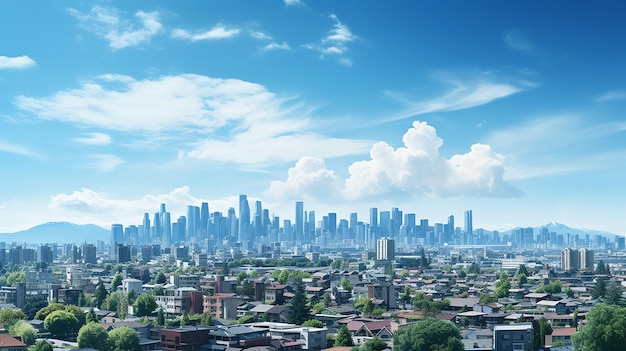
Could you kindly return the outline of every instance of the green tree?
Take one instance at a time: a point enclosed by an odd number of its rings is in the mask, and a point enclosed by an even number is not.
[[[308,319],[310,320],[306,320],[302,325],[303,326],[315,328],[322,328],[324,327],[324,323],[316,319]]]
[[[47,306],[39,310],[35,315],[35,319],[41,320],[45,320],[46,317],[51,313],[55,311],[61,311],[65,309],[65,306],[59,303],[52,303]]]
[[[81,327],[86,323],[86,316],[82,309],[77,306],[73,305],[67,305],[64,310],[70,313],[75,316],[78,322],[77,326],[77,330]]]
[[[206,326],[210,326],[214,325],[214,323],[213,316],[208,313],[203,313],[201,319],[200,324]]]
[[[16,323],[22,320],[26,320],[27,318],[26,314],[19,310],[15,310],[6,308],[8,309],[3,309],[0,313],[0,323],[4,324],[5,328],[9,328]]]
[[[607,286],[605,291],[604,298],[604,302],[611,305],[620,305],[622,304],[621,299],[622,293],[622,289],[616,284],[609,284],[611,285]]]
[[[596,266],[595,273],[596,274],[606,275],[610,275],[610,269],[607,263],[606,265],[603,260],[600,260]]]
[[[35,314],[41,309],[48,305],[47,297],[43,295],[29,295],[26,300],[26,304],[22,310],[27,316],[29,320],[35,318]]]
[[[499,298],[506,297],[509,295],[509,291],[511,287],[510,277],[509,277],[507,272],[506,271],[502,271],[500,278],[496,281],[495,286],[495,295]]]
[[[97,285],[95,290],[94,292],[94,296],[96,300],[96,307],[101,308],[103,303],[109,294],[107,290],[102,281],[100,281]]]
[[[368,315],[373,313],[374,310],[374,306],[371,300],[368,297],[364,304],[361,311],[364,315]]]
[[[94,322],[98,322],[97,314],[92,306],[86,315],[85,319],[86,321],[86,323]]]
[[[20,336],[25,344],[29,345],[34,345],[36,341],[37,336],[37,332],[31,324],[24,321],[19,321],[12,325],[9,329],[9,333],[13,336]]]
[[[165,295],[165,291],[163,286],[155,286],[152,292],[155,296],[163,296]]]
[[[134,303],[136,300],[137,296],[134,290],[129,290],[127,294],[128,304],[130,305],[134,305]]]
[[[498,298],[488,293],[484,293],[480,295],[479,300],[479,304],[485,305],[488,304],[493,303],[498,301]]]
[[[481,274],[481,270],[478,264],[474,262],[468,267],[468,273],[479,274]]]
[[[289,317],[289,322],[294,324],[301,325],[305,321],[309,319],[310,315],[310,309],[308,306],[308,299],[306,295],[304,287],[302,283],[297,283],[294,296],[292,299],[290,304]]]
[[[45,340],[40,340],[35,343],[33,350],[34,351],[52,351],[54,350],[52,345]]]
[[[431,318],[427,318],[398,330],[394,335],[394,342],[393,351],[463,351],[464,348],[458,328],[450,322]]]
[[[25,283],[25,272],[23,271],[15,271],[17,272],[13,272],[8,275],[6,283],[11,286],[15,287],[19,283]]]
[[[332,306],[332,304],[333,304],[331,295],[329,292],[325,292],[322,297],[323,303],[326,308]]]
[[[352,291],[353,287],[353,285],[348,278],[343,278],[340,284],[342,288],[343,289],[347,291]]]
[[[240,285],[241,285],[242,282],[248,278],[248,274],[246,272],[242,271],[243,272],[239,272],[237,276],[237,284]]]
[[[518,284],[521,288],[521,286],[528,283],[528,279],[526,275],[524,274],[519,274],[518,277]]]
[[[155,296],[149,293],[147,294],[143,294],[139,296],[136,300],[134,305],[135,311],[135,315],[139,317],[150,316],[157,307],[158,307],[156,301]]]
[[[352,341],[352,336],[346,325],[342,325],[339,330],[336,338],[335,339],[334,346],[354,346],[353,339]]]
[[[161,271],[156,275],[155,280],[155,284],[165,284],[167,280],[165,275],[163,271]]]
[[[536,350],[544,346],[545,346],[545,339],[546,335],[552,335],[552,328],[548,321],[543,317],[538,320],[532,319],[533,329],[533,349]]]
[[[108,339],[109,351],[141,351],[140,340],[139,335],[132,328],[126,327],[120,327],[113,330],[109,332]]]
[[[157,314],[157,324],[163,326],[165,325],[165,319],[164,312],[162,308],[159,308]]]
[[[79,329],[77,341],[79,348],[92,348],[97,350],[104,351],[103,348],[107,346],[108,336],[107,332],[102,325],[96,322],[90,322]]]
[[[572,341],[576,350],[593,351],[618,350],[623,350],[626,343],[626,308],[613,305],[600,304],[593,307],[586,315],[587,324],[581,326],[578,332],[572,336]]]
[[[358,351],[381,351],[387,349],[388,347],[387,343],[382,339],[376,336],[366,341],[363,345],[358,348]]]
[[[408,285],[406,285],[403,292],[400,296],[399,299],[402,304],[403,304],[405,309],[406,309],[406,305],[411,303],[412,296],[413,292],[413,289]]]
[[[592,298],[595,299],[603,298],[606,292],[606,283],[604,278],[602,277],[598,277],[600,278],[597,278],[595,287],[592,293]]]
[[[78,329],[78,321],[72,313],[61,310],[58,310],[51,313],[45,318],[44,323],[44,328],[50,332],[52,336],[60,338],[64,337],[67,335],[75,333]]]
[[[529,273],[526,266],[524,264],[520,264],[520,265],[517,272],[518,275],[522,275],[529,276]]]
[[[123,278],[122,274],[119,272],[117,272],[113,278],[111,282],[111,293],[113,293],[117,291],[117,287],[120,285],[121,285]]]
[[[255,294],[254,287],[253,283],[249,280],[244,280],[236,289],[238,294],[243,297],[247,297],[251,299],[253,299]]]

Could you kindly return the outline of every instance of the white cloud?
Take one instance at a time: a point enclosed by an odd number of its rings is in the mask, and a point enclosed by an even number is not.
[[[285,5],[289,6],[304,5],[303,1],[299,0],[284,0],[285,4]]]
[[[121,164],[125,162],[122,159],[114,155],[108,154],[93,154],[88,156],[89,161],[85,164],[88,168],[92,168],[101,172],[112,172]]]
[[[288,169],[288,178],[285,182],[279,181],[273,181],[266,193],[269,197],[280,199],[301,199],[316,198],[323,194],[329,200],[339,196],[340,186],[338,179],[334,172],[327,168],[323,159],[308,156],[302,158],[296,162],[295,166]]]
[[[456,82],[454,88],[442,96],[429,100],[413,101],[391,92],[387,94],[401,100],[407,105],[406,109],[397,115],[387,119],[387,121],[396,120],[412,117],[428,113],[462,110],[486,104],[498,99],[504,98],[522,91],[522,88],[508,84],[482,81],[474,83],[464,83]]]
[[[88,13],[84,13],[72,8],[67,11],[73,16],[78,19],[82,27],[87,30],[108,41],[111,48],[115,50],[138,45],[148,41],[154,36],[161,32],[163,27],[159,20],[159,14],[156,12],[147,12],[139,11],[134,14],[137,19],[136,23],[122,18],[119,10],[115,9],[109,9],[99,6],[94,6]]]
[[[299,193],[322,199],[332,194],[341,194],[342,199],[351,201],[358,200],[377,199],[399,194],[413,198],[465,196],[472,197],[518,197],[522,193],[504,179],[505,168],[503,156],[493,151],[489,145],[474,144],[468,153],[455,155],[448,159],[439,155],[439,149],[444,142],[438,137],[434,128],[425,122],[415,121],[403,136],[403,146],[396,149],[382,141],[373,145],[370,152],[370,159],[355,162],[348,167],[349,176],[343,188],[335,188],[337,179],[332,170],[328,170],[322,160],[306,158],[299,161],[289,172],[287,181],[283,182],[277,181],[272,183],[267,193],[274,198],[292,198]]]
[[[189,74],[162,77],[150,80],[136,80],[130,77],[110,74],[95,78],[76,89],[59,92],[49,97],[41,98],[19,96],[15,102],[20,109],[34,113],[40,118],[116,131],[149,134],[149,139],[159,138],[182,141],[193,148],[184,152],[190,158],[239,163],[250,165],[297,161],[301,156],[332,157],[365,153],[371,144],[370,141],[332,138],[314,132],[317,123],[312,123],[309,116],[312,109],[290,98],[277,97],[261,85],[234,79],[219,79]]]
[[[111,137],[107,134],[98,132],[88,133],[81,137],[75,138],[74,140],[80,143],[87,144],[87,145],[104,146],[109,145],[112,141]]]
[[[4,142],[0,141],[0,152],[10,153],[13,154],[35,158],[43,158],[42,156],[35,152],[23,146],[11,143]]]
[[[22,69],[30,67],[36,65],[35,61],[29,57],[24,55],[22,56],[14,57],[0,56],[0,69]]]
[[[508,31],[509,32],[505,33],[504,38],[505,42],[510,49],[517,51],[529,53],[533,53],[536,49],[535,45],[528,37],[525,32],[517,29]]]
[[[615,91],[610,91],[596,97],[593,99],[597,102],[604,102],[616,100],[626,100],[626,90],[613,90]]]
[[[322,37],[318,43],[314,43],[304,44],[303,47],[320,53],[322,60],[326,56],[333,56],[338,57],[338,62],[347,66],[351,66],[352,61],[344,56],[349,50],[348,44],[356,40],[357,36],[352,33],[348,26],[340,22],[338,18],[335,14],[328,16],[336,22],[326,36]]]
[[[280,44],[278,43],[273,42],[268,44],[262,48],[263,51],[282,50],[290,50],[290,45],[289,47],[288,43],[284,42]]]
[[[260,40],[272,40],[273,38],[265,33],[258,31],[250,31],[250,35],[255,39]]]
[[[177,28],[173,30],[171,36],[172,38],[188,40],[193,42],[205,40],[214,40],[230,38],[236,36],[240,33],[241,29],[230,29],[220,24],[218,24],[213,28],[209,30],[203,30],[195,32],[191,32],[187,30],[183,29]]]

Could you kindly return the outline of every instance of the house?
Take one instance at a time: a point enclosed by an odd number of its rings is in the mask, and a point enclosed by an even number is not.
[[[571,327],[569,328],[560,328],[554,329],[551,335],[546,335],[546,345],[551,345],[558,341],[562,341],[565,346],[572,345],[571,337],[576,333],[576,328]]]
[[[353,341],[356,346],[359,346],[376,336],[387,342],[389,346],[393,338],[392,325],[392,320],[367,320],[361,319],[352,321],[347,324],[347,329],[351,332]]]
[[[187,351],[198,350],[201,346],[206,344],[209,340],[209,331],[215,328],[208,327],[186,326],[182,326],[178,328],[166,329],[160,329],[160,340],[161,350],[166,351]]]
[[[298,344],[291,344],[296,347],[297,350],[318,350],[326,347],[326,336],[328,331],[327,328],[322,328],[304,327],[293,324],[284,323],[262,322],[247,324],[247,325],[257,330],[265,329],[271,338],[283,340],[286,342],[294,342]],[[287,345],[289,344],[283,344],[283,347]]]
[[[281,284],[273,284],[275,285],[265,286],[265,303],[268,304],[282,305],[285,301],[284,296],[287,285]]]
[[[207,313],[216,318],[237,319],[237,308],[240,302],[240,298],[237,297],[235,293],[218,293],[211,296],[204,295],[202,304],[203,306],[203,313]]]
[[[387,307],[387,309],[396,309],[399,307],[397,301],[394,286],[392,283],[384,282],[367,285],[368,291],[368,296],[370,299],[383,300],[383,305]]]
[[[533,347],[533,330],[532,323],[520,323],[518,324],[498,325],[494,326],[493,351],[507,351],[511,350],[518,351],[532,351]]]
[[[0,351],[27,351],[27,346],[26,344],[7,333],[0,333]]]

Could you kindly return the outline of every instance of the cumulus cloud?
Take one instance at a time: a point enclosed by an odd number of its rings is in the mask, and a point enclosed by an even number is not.
[[[36,64],[34,60],[27,56],[23,55],[23,56],[12,57],[4,56],[0,56],[0,69],[22,69],[34,66]]]
[[[81,137],[75,138],[74,140],[80,143],[90,145],[100,146],[104,146],[109,145],[112,141],[111,137],[107,134],[98,132],[88,133]]]
[[[401,194],[412,197],[445,197],[460,196],[483,197],[512,197],[521,196],[521,192],[504,179],[505,168],[503,156],[493,151],[489,145],[478,144],[472,145],[470,151],[464,154],[455,155],[448,159],[439,155],[439,149],[443,144],[443,140],[437,136],[435,128],[425,122],[415,121],[402,138],[404,146],[395,148],[382,141],[374,144],[370,151],[370,159],[355,162],[348,167],[349,176],[345,180],[345,186],[339,191],[345,200],[356,200],[378,198],[395,194]],[[322,197],[326,196],[325,192],[316,191],[320,183],[308,180],[325,180],[320,184],[334,184],[336,180],[333,171],[327,170],[321,160],[312,161],[306,159],[297,163],[289,172],[287,182],[273,182],[267,192],[276,197],[285,196],[297,191]]]
[[[334,14],[330,15],[330,17],[335,23],[330,31],[316,43],[311,43],[303,45],[305,48],[319,52],[321,58],[325,58],[327,56],[332,56],[337,57],[338,62],[345,65],[348,61],[350,66],[353,62],[351,60],[345,57],[345,55],[349,50],[348,44],[356,40],[357,36],[350,30],[348,26],[339,21],[338,17]]]
[[[121,12],[115,8],[109,9],[95,5],[89,12],[85,13],[69,7],[68,12],[79,21],[82,27],[86,30],[108,41],[111,48],[115,50],[138,45],[148,41],[154,36],[161,32],[163,27],[159,20],[159,14],[156,12],[149,12],[139,11],[134,14],[136,19],[135,21],[124,19]]]
[[[193,32],[183,29],[177,28],[172,31],[171,37],[177,39],[181,39],[188,40],[193,42],[205,40],[214,40],[230,38],[236,36],[240,33],[241,29],[231,28],[226,28],[223,24],[219,24],[212,28],[212,29]]]
[[[303,5],[304,3],[300,0],[284,0],[285,4],[285,5],[290,6]]]
[[[308,156],[302,158],[296,162],[295,166],[288,169],[288,177],[286,181],[273,181],[266,193],[271,197],[281,199],[316,198],[322,195],[328,199],[338,197],[340,188],[337,176],[333,172],[327,168],[323,159]]]
[[[250,31],[250,35],[255,39],[260,40],[272,40],[273,38],[267,34],[263,32],[257,31]]]
[[[43,119],[129,133],[142,132],[150,136],[144,139],[178,140],[190,146],[192,150],[184,150],[184,156],[196,159],[241,163],[249,165],[297,161],[301,156],[332,157],[365,153],[371,141],[334,138],[314,132],[315,125],[309,116],[312,109],[290,97],[278,97],[261,85],[235,79],[220,79],[190,74],[160,77],[155,79],[137,80],[127,76],[107,74],[88,81],[78,88],[59,92],[49,97],[40,98],[21,96],[14,101],[20,109],[33,113]]]
[[[266,45],[262,48],[262,51],[284,50],[290,50],[290,45],[289,47],[288,43],[284,42],[280,44],[275,42],[273,42]]]

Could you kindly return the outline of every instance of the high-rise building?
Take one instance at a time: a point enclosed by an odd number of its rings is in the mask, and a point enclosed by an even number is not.
[[[296,201],[295,206],[295,230],[294,234],[296,242],[302,242],[304,238],[304,206],[302,201]]]
[[[395,258],[395,243],[394,239],[388,238],[381,238],[377,240],[376,251],[376,259],[380,261],[393,261]]]
[[[594,268],[594,251],[589,249],[582,248],[578,250],[579,252],[579,263],[580,265],[579,269],[582,270],[593,270]]]
[[[464,224],[465,225],[464,229],[465,233],[471,235],[473,232],[473,221],[472,210],[467,210],[469,211],[465,211],[464,216],[465,221]]]
[[[124,229],[122,224],[112,224],[111,229],[111,253],[114,253],[116,245],[124,242]]]
[[[171,246],[172,240],[172,225],[170,215],[170,213],[165,211],[161,213],[162,223],[161,222],[162,228],[162,242],[161,242],[164,247],[168,247]]]
[[[247,198],[247,195],[239,195],[239,218],[238,233],[237,240],[240,242],[251,241],[251,217],[249,205]]]
[[[149,213],[144,213],[143,223],[141,236],[140,241],[143,242],[149,242],[150,238],[151,225],[150,222],[150,217]]]
[[[374,241],[378,239],[378,209],[374,207],[370,209],[370,231],[372,236],[372,240]]]
[[[578,250],[570,248],[564,248],[561,254],[561,268],[567,271],[578,270],[580,266],[579,261],[580,256]]]

